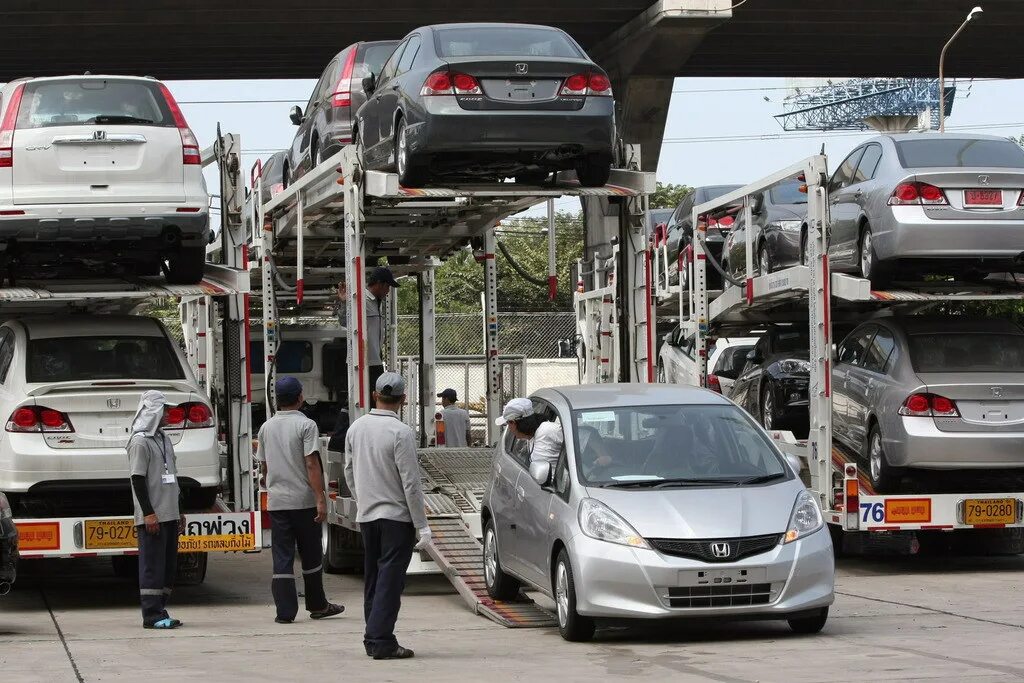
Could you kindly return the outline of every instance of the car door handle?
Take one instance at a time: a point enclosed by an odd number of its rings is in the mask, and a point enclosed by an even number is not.
[[[515,490],[516,491],[516,495],[518,500],[523,500],[525,497],[525,490],[522,486],[517,486]]]

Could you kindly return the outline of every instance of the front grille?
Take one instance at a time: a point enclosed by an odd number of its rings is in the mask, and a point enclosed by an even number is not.
[[[646,539],[653,548],[667,555],[694,559],[706,562],[733,562],[740,559],[765,552],[777,546],[783,534],[766,535],[737,538],[715,539],[673,539],[651,538]],[[727,546],[727,552],[722,555],[723,545]]]
[[[771,583],[761,583],[759,584],[741,584],[687,587],[672,587],[668,589],[668,595],[670,607],[675,608],[697,608],[734,607],[758,605],[764,605],[770,603]]]

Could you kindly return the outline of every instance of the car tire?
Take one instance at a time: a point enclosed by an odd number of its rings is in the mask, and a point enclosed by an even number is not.
[[[892,274],[891,264],[879,260],[873,242],[872,232],[869,224],[865,223],[861,230],[858,252],[858,265],[861,276],[871,282],[872,286],[882,286],[888,283]]]
[[[766,431],[776,430],[779,429],[779,421],[776,415],[775,401],[773,392],[770,384],[766,383],[762,389],[759,405],[760,409],[759,412],[760,422]]]
[[[289,186],[291,181],[289,164],[287,160],[284,160],[282,168],[282,190],[287,189]]]
[[[880,430],[877,424],[873,424],[869,432],[865,454],[868,461],[868,468],[869,480],[877,493],[894,493],[900,477],[898,470],[889,464],[883,448]]]
[[[800,254],[799,261],[800,265],[808,265],[807,253],[808,243],[808,234],[807,229],[805,226],[801,233],[800,244]]]
[[[323,563],[324,571],[329,574],[356,574],[362,572],[364,565],[364,552],[360,534],[338,525],[325,524],[323,532]]]
[[[321,153],[319,141],[315,136],[311,141],[310,150],[310,171],[316,168],[319,164],[321,160]]]
[[[729,265],[727,261],[723,259],[720,264],[722,270],[726,274],[718,273],[722,278],[722,290],[726,291],[731,287],[735,286],[731,280],[731,275]]]
[[[581,186],[586,187],[602,187],[608,183],[611,172],[611,161],[605,157],[593,156],[589,156],[577,160],[574,167],[576,172],[577,178]]]
[[[657,383],[663,384],[667,384],[668,382],[666,370],[663,364],[659,363],[657,367]]]
[[[419,187],[426,181],[426,174],[419,159],[413,156],[408,150],[407,133],[407,126],[404,120],[400,118],[396,130],[394,143],[395,151],[395,165],[399,180],[399,184],[403,187]]]
[[[819,633],[824,627],[827,621],[829,613],[829,607],[824,607],[816,615],[791,619],[787,620],[790,627],[795,633],[809,635]]]
[[[483,560],[485,585],[491,599],[507,601],[516,599],[520,591],[520,583],[502,570],[498,551],[493,519],[488,519],[485,525],[483,533]]]
[[[208,563],[208,553],[202,552],[197,553],[179,553],[176,570],[175,586],[193,586],[203,584],[206,578]]]
[[[204,246],[197,247],[183,247],[169,257],[166,277],[168,284],[179,285],[188,285],[197,284],[202,280],[206,261],[206,251]]]
[[[774,264],[771,259],[771,255],[766,242],[762,242],[758,251],[758,271],[759,275],[764,275],[772,273],[775,269]]]
[[[560,635],[566,640],[572,642],[585,642],[592,639],[595,631],[595,623],[593,619],[579,614],[576,610],[576,588],[574,575],[567,551],[563,548],[559,553],[556,562],[554,582],[554,591],[558,623]]]

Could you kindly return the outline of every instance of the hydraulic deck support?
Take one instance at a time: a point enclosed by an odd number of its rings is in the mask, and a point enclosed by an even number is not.
[[[497,290],[497,269],[495,260],[496,240],[493,224],[484,233],[484,297],[485,343],[487,383],[486,439],[487,445],[495,445],[497,438],[494,423],[503,408],[500,404],[500,369],[498,361],[499,348],[498,343]]]
[[[424,447],[434,445],[435,431],[436,376],[435,374],[436,360],[435,291],[435,268],[429,267],[417,275],[420,303],[419,319],[420,325],[419,376],[419,389],[420,393],[419,408],[420,445]],[[397,367],[397,361],[390,367]]]

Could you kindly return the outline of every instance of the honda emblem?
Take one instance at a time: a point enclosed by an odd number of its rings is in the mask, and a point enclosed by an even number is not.
[[[115,410],[121,408],[121,400],[118,398],[108,398],[106,402],[108,407]]]
[[[93,132],[93,139],[98,141],[102,141],[106,140],[106,132],[102,130],[98,130]]]
[[[990,180],[990,176],[988,175],[979,175],[978,178],[979,184],[984,185],[988,185]]]
[[[528,73],[528,68],[529,68],[527,63],[515,63],[515,69],[516,73],[522,75]]]
[[[731,553],[731,545],[727,542],[716,542],[711,544],[712,555],[717,558],[728,558]]]
[[[1002,387],[995,386],[991,387],[992,398],[1001,398],[1003,391]]]

